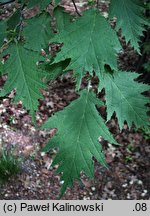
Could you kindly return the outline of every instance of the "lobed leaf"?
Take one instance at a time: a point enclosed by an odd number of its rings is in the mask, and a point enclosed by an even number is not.
[[[53,81],[58,77],[61,75],[65,74],[67,72],[64,72],[65,68],[68,66],[69,62],[70,61],[67,60],[57,63],[50,65],[52,64],[48,64],[44,65],[44,70],[47,71],[46,76],[46,80],[49,81]]]
[[[0,47],[3,45],[4,39],[6,36],[7,23],[4,21],[0,21]]]
[[[0,77],[2,74],[4,66],[2,62],[1,63],[1,58],[0,61]]]
[[[50,39],[53,35],[52,30],[50,25],[51,19],[50,15],[47,14],[47,13],[43,13],[29,20],[28,21],[28,25],[24,28],[23,33],[26,39],[25,46],[25,48],[35,51],[39,51],[43,48],[47,47],[48,45],[49,37]]]
[[[134,81],[139,75],[137,73],[121,71],[114,72],[114,73],[108,71],[104,74],[103,78],[100,83],[100,86],[99,91],[100,89],[105,88],[106,97],[107,113],[107,120],[109,120],[113,114],[115,112],[118,119],[118,122],[121,129],[123,128],[124,122],[125,120],[128,124],[130,128],[131,127],[133,122],[137,127],[148,127],[149,123],[147,114],[148,108],[144,105],[150,102],[149,98],[141,94],[142,92],[147,91],[150,89],[148,85]]]
[[[5,73],[8,73],[8,77],[6,82],[3,88],[0,93],[1,98],[2,97],[9,93],[9,92],[15,88],[16,90],[15,101],[22,101],[24,106],[29,110],[33,118],[34,118],[34,114],[38,107],[38,99],[42,98],[42,94],[40,93],[40,89],[45,87],[46,86],[42,83],[41,78],[43,76],[42,71],[39,71],[37,66],[36,63],[39,57],[38,53],[25,49],[22,45],[18,44],[13,44],[8,48],[7,52],[11,55],[10,56],[9,58],[4,65],[4,69]]]
[[[93,155],[103,166],[107,167],[103,151],[98,139],[101,135],[105,140],[107,140],[111,143],[116,143],[105,124],[104,121],[97,111],[95,105],[104,105],[96,97],[94,93],[84,90],[80,93],[80,97],[63,110],[57,113],[46,122],[42,127],[43,129],[48,128],[58,128],[58,131],[54,137],[48,143],[43,151],[48,151],[52,148],[59,147],[59,152],[54,160],[53,165],[59,164],[58,172],[63,173],[61,178],[64,182],[61,191],[62,195],[68,186],[72,185],[75,179],[80,179],[80,172],[84,171],[88,176],[93,177],[94,167],[93,159]]]
[[[68,12],[67,14],[64,10],[64,8],[57,6],[59,7],[56,7],[54,11],[54,15],[56,19],[56,26],[59,33],[66,29],[68,26],[69,25],[70,25],[73,18],[73,16],[71,16]]]
[[[111,27],[104,17],[100,15],[99,11],[92,9],[85,11],[83,16],[79,18],[74,22],[69,25],[57,35],[49,41],[52,42],[58,42],[64,44],[61,50],[57,55],[55,59],[54,63],[57,63],[66,59],[69,58],[71,59],[70,63],[66,70],[73,69],[77,77],[78,83],[78,89],[81,81],[81,74],[88,72],[93,73],[93,69],[99,78],[103,77],[104,69],[104,65],[107,64],[113,69],[117,69],[117,58],[116,56],[117,52],[121,47],[119,41],[115,32]]]
[[[144,16],[143,13],[144,9],[143,5],[140,0],[111,0],[109,12],[109,17],[111,18],[116,17],[117,19],[116,28],[117,32],[121,27],[122,33],[123,37],[124,36],[127,43],[130,42],[131,44],[138,53],[140,53],[140,46],[139,48],[140,36],[144,35],[143,34],[143,31],[145,31],[145,29],[144,25],[149,25],[148,22]]]
[[[19,10],[18,10],[8,19],[7,23],[9,32],[10,30],[14,30],[20,22],[21,21],[20,18],[21,20],[21,15]]]
[[[40,6],[40,9],[43,10],[48,6],[49,3],[50,5],[51,1],[52,0],[31,0],[33,1],[29,1],[29,3],[27,5],[28,9],[29,8],[39,5],[37,6]]]

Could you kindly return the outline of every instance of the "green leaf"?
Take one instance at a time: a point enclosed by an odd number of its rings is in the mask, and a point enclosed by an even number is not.
[[[51,18],[47,13],[43,13],[38,16],[36,16],[28,21],[28,25],[24,28],[23,33],[26,38],[26,40],[25,47],[34,51],[39,51],[47,46],[48,46],[48,42],[49,40],[52,36],[53,35],[50,24],[51,20]]]
[[[99,11],[92,9],[85,12],[83,16],[79,18],[74,22],[69,25],[59,34],[50,40],[52,42],[59,42],[64,44],[61,50],[57,55],[54,62],[56,63],[60,61],[64,60],[68,58],[72,58],[70,64],[65,70],[72,69],[75,71],[76,75],[83,73],[83,74],[88,71],[92,74],[94,69],[98,77],[102,77],[104,70],[104,65],[107,64],[113,69],[117,69],[117,58],[116,56],[117,52],[121,47],[116,34],[109,24],[105,19],[105,18],[100,15]],[[78,83],[80,83],[80,77]]]
[[[54,0],[55,4],[55,7],[59,5],[61,2],[61,0]]]
[[[67,60],[54,64],[50,65],[52,64],[47,64],[44,66],[44,70],[47,71],[46,80],[48,81],[52,81],[54,80],[59,76],[66,73],[67,72],[62,71],[68,66],[69,62],[69,60]]]
[[[140,37],[141,36],[143,35],[143,31],[145,31],[144,25],[148,25],[148,23],[146,20],[146,19],[143,14],[144,9],[142,4],[140,0],[111,0],[110,6],[109,17],[112,18],[115,16],[117,19],[116,28],[117,32],[121,27],[122,31],[122,34],[125,38],[127,43],[130,42],[131,44],[138,53],[140,53],[140,49],[139,45]]]
[[[8,26],[8,30],[14,30],[16,27],[20,22],[21,15],[19,10],[18,10],[8,19],[7,24]]]
[[[104,121],[97,111],[95,105],[102,105],[102,103],[98,100],[93,92],[88,92],[87,90],[83,90],[80,94],[80,97],[63,110],[57,113],[52,117],[44,124],[42,128],[58,128],[58,132],[56,134],[49,143],[48,143],[43,151],[47,151],[52,148],[59,147],[59,151],[53,162],[53,165],[59,164],[58,172],[63,173],[61,178],[64,182],[61,191],[62,195],[65,191],[67,187],[72,185],[75,179],[80,179],[80,172],[83,171],[90,177],[93,177],[94,170],[93,155],[103,166],[107,167],[102,147],[98,140],[101,135],[105,140],[107,140],[111,143],[116,143],[105,124]]]
[[[149,109],[144,105],[150,102],[149,98],[141,94],[142,92],[147,91],[149,90],[149,86],[145,84],[134,81],[134,79],[140,76],[136,73],[117,71],[119,72],[110,73],[107,71],[104,76],[102,80],[100,82],[100,89],[105,88],[106,95],[107,115],[107,120],[109,120],[113,114],[115,112],[118,119],[118,122],[121,129],[123,128],[124,122],[125,121],[127,121],[129,127],[131,127],[133,122],[137,127],[148,127],[149,123],[147,114],[146,113]]]
[[[2,75],[4,67],[3,63],[1,62],[1,58],[0,61],[0,77]]]
[[[40,9],[43,10],[51,3],[51,0],[32,0],[31,2],[30,0],[27,6],[29,8],[33,7],[37,5],[40,6]]]
[[[2,97],[9,93],[9,92],[15,88],[16,90],[15,101],[22,101],[24,106],[29,110],[30,110],[30,114],[34,117],[34,114],[38,107],[38,99],[42,98],[42,96],[40,92],[40,89],[45,87],[41,80],[42,75],[43,76],[42,72],[38,70],[36,63],[39,57],[37,53],[35,52],[29,51],[22,46],[18,44],[13,44],[8,48],[7,52],[11,55],[10,56],[9,58],[4,65],[4,68],[8,76],[7,80],[0,94]]]
[[[60,32],[64,30],[65,30],[65,29],[69,24],[70,26],[71,21],[73,18],[71,15],[65,12],[64,13],[64,8],[57,6],[59,7],[56,7],[54,11],[54,15],[56,19],[56,24],[58,32]]]
[[[6,38],[6,33],[7,25],[5,21],[0,21],[0,48],[3,44],[5,36]]]
[[[0,0],[0,4],[3,3],[8,3],[10,1],[8,0]]]
[[[148,62],[143,65],[145,70],[150,73],[150,62]]]

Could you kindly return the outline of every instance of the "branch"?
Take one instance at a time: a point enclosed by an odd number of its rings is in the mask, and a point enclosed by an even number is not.
[[[73,4],[75,8],[76,13],[80,16],[81,16],[81,15],[78,10],[74,0],[72,0]]]
[[[99,8],[99,0],[97,0],[96,3],[96,7]]]
[[[20,14],[21,14],[20,18],[20,22],[19,23],[16,27],[17,28],[19,28],[18,38],[16,39],[20,40],[21,36],[21,33],[23,29],[23,21],[24,17],[23,16],[23,12],[25,5],[26,4],[23,4],[20,10]]]

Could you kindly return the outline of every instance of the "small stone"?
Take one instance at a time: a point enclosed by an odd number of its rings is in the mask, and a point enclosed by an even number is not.
[[[148,191],[145,189],[144,189],[142,194],[141,195],[143,198],[147,193]]]
[[[124,188],[125,188],[129,185],[126,183],[121,186]]]
[[[25,155],[29,155],[33,150],[35,148],[31,145],[27,145],[29,146],[26,146],[23,152]]]
[[[49,107],[54,108],[54,103],[50,101],[49,103],[48,101],[46,105]]]
[[[131,185],[133,185],[134,181],[132,180],[128,183]]]
[[[54,169],[56,169],[60,166],[56,164],[54,167]],[[50,165],[51,167],[51,164]]]
[[[94,191],[97,189],[95,187],[91,187],[91,190]]]
[[[127,197],[128,200],[129,198],[130,200],[131,196],[128,192]]]
[[[43,157],[47,154],[45,152],[41,152],[41,156]]]
[[[107,12],[103,12],[103,16],[106,18],[108,18],[108,13]]]
[[[137,183],[139,184],[137,185],[142,185],[144,183],[140,180],[139,179]]]
[[[106,185],[106,186],[108,189],[112,189],[113,185],[112,187],[112,182],[108,182]]]
[[[87,192],[85,191],[82,193],[85,195],[87,195]]]
[[[83,197],[83,200],[90,200],[90,197]]]

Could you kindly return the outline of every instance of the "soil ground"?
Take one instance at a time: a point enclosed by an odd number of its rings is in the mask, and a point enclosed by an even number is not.
[[[130,131],[125,124],[123,131],[120,133],[116,120],[112,119],[108,124],[110,130],[113,134],[115,138],[121,146],[112,145],[102,140],[102,142],[109,168],[108,170],[102,167],[99,163],[95,161],[95,178],[91,180],[82,175],[82,179],[81,183],[75,182],[73,188],[68,189],[63,199],[145,199],[150,199],[150,148],[149,137],[133,128]],[[57,199],[59,194],[60,188],[62,183],[59,175],[55,173],[57,167],[51,168],[50,166],[57,151],[51,151],[49,154],[41,155],[41,150],[48,140],[55,133],[55,129],[46,131],[36,130],[32,124],[29,114],[22,108],[20,103],[14,105],[11,101],[12,99],[8,97],[7,99],[2,99],[0,107],[1,111],[0,130],[1,139],[3,143],[8,149],[13,147],[14,154],[19,155],[23,157],[22,168],[22,172],[13,178],[10,179],[9,182],[0,188],[0,199]],[[62,80],[58,79],[49,87],[48,91],[44,91],[45,99],[41,103],[37,117],[37,122],[40,125],[53,113],[63,108],[76,98],[76,94],[74,88],[74,84],[70,76]]]

